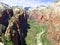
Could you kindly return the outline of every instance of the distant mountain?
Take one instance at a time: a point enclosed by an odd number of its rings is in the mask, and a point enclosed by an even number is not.
[[[30,7],[25,7],[24,10],[26,11],[30,10],[28,9],[32,7]]]

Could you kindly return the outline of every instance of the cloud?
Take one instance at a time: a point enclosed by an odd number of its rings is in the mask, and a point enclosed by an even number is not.
[[[51,1],[45,0],[46,1],[42,0],[0,0],[0,2],[6,3],[7,4],[11,6],[16,6],[17,5],[25,7],[30,6],[31,7],[35,7],[41,5],[47,5],[51,4],[51,2],[52,0]]]

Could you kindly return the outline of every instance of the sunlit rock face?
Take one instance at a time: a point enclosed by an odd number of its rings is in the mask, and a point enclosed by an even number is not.
[[[49,7],[41,6],[34,9],[33,8],[28,11],[29,13],[29,15],[30,19],[34,19],[36,21],[40,23],[40,22],[44,23],[48,21],[47,20],[51,19],[53,17],[54,18],[55,17],[60,14],[60,8],[59,10],[60,6],[60,2],[54,2],[56,3],[52,3]],[[58,17],[59,17],[60,16],[58,16]]]
[[[36,22],[41,23],[45,23],[46,22],[47,23],[49,19],[49,14],[50,16],[51,12],[50,8],[49,8],[45,6],[39,6],[41,7],[37,7],[37,8],[33,10],[29,10],[29,17],[30,19],[34,19]]]
[[[49,29],[47,34],[47,38],[50,42],[51,41],[52,44],[55,45],[60,45],[60,1],[58,2],[56,2],[50,5],[51,9],[52,7],[52,11],[49,21]]]
[[[12,7],[14,15],[18,14],[22,14],[23,12],[23,8],[20,6],[14,6]]]

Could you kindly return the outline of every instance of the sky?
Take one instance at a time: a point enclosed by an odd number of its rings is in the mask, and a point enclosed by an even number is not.
[[[0,0],[0,2],[6,3],[7,4],[11,6],[17,6],[15,5],[26,7],[36,7],[42,5],[48,6],[49,5],[55,1],[56,0]]]

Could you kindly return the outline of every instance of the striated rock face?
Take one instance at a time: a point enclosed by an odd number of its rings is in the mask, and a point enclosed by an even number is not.
[[[57,16],[60,14],[60,8],[59,10],[60,6],[60,2],[54,2],[56,3],[52,3],[49,7],[41,6],[34,9],[33,10],[31,9],[27,12],[29,12],[29,17],[30,19],[34,19],[34,20],[39,23],[43,22],[41,23],[45,23],[50,19],[51,19]],[[51,18],[51,17],[52,17],[52,18]]]
[[[49,29],[47,34],[47,38],[50,42],[51,41],[52,44],[55,45],[60,45],[60,2],[57,2],[53,4],[53,7],[51,4],[51,7],[53,10],[50,17],[49,22]]]
[[[33,10],[29,11],[29,17],[30,19],[34,19],[36,22],[41,23],[48,23],[49,17],[52,12],[52,11],[49,7],[41,6],[43,7],[39,7]]]

